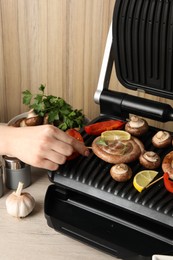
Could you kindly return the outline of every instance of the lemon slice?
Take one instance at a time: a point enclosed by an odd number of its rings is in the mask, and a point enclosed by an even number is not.
[[[111,131],[106,131],[102,132],[101,137],[101,139],[104,139],[106,141],[123,140],[129,140],[131,138],[131,134],[125,131],[121,130],[109,130]]]
[[[139,172],[134,176],[133,183],[133,184],[136,190],[138,190],[140,192],[155,178],[158,173],[157,171],[151,170],[144,170]]]

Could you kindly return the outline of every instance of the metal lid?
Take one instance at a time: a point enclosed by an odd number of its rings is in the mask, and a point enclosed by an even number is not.
[[[5,163],[5,167],[9,169],[14,169],[12,170],[20,169],[25,167],[25,163],[21,161],[17,158],[16,157],[12,157],[5,155],[3,157]]]

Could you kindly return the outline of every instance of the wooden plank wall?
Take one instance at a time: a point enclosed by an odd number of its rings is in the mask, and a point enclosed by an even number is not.
[[[111,19],[115,0],[0,0],[0,94],[0,122],[6,122],[14,116],[29,109],[22,104],[22,91],[28,89],[37,94],[40,84],[46,84],[46,93],[62,97],[75,108],[79,108],[83,110],[87,117],[92,118],[99,114],[99,107],[94,103],[93,98],[97,85],[105,44],[108,31]]]
[[[22,91],[28,89],[33,93],[37,93],[40,84],[46,84],[46,93],[62,97],[75,108],[82,109],[85,115],[91,119],[95,117],[99,114],[99,106],[95,103],[93,98],[97,85],[103,56],[107,35],[112,17],[115,0],[0,0],[0,122],[6,122],[16,115],[28,110],[28,108],[22,104]],[[111,86],[116,88],[121,91],[122,87],[114,74],[111,80]],[[170,129],[172,130],[171,124],[163,124],[155,122],[151,122],[153,125]],[[156,98],[154,99],[166,102],[164,99]],[[135,94],[141,96],[147,96],[141,93]]]

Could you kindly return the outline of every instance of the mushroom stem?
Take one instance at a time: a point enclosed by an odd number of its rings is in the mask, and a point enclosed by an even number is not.
[[[144,125],[144,120],[142,119],[137,116],[133,116],[135,115],[131,116],[130,121],[129,123],[131,127],[138,128]]]
[[[15,193],[17,196],[21,196],[21,195],[23,188],[24,183],[20,182],[19,181],[17,189]]]

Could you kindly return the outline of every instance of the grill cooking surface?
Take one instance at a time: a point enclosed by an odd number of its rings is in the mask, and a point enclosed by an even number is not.
[[[75,188],[75,187],[82,192],[86,192],[90,195],[97,197],[115,205],[126,208],[126,210],[132,211],[149,217],[173,227],[173,194],[170,193],[164,188],[163,179],[140,193],[133,187],[133,177],[127,182],[120,183],[113,180],[109,172],[112,165],[100,159],[91,152],[90,156],[87,159],[81,156],[74,161],[71,161],[62,166],[58,172],[52,173],[54,182],[64,183],[63,178],[70,180],[66,185]],[[172,150],[172,146],[168,149],[160,149],[154,148],[151,142],[152,137],[158,130],[154,128],[150,127],[150,130],[140,139],[145,146],[145,150],[151,150],[155,151],[163,158],[168,152]],[[129,165],[131,166],[134,175],[138,172],[143,169],[137,160]],[[90,146],[95,137],[83,133],[86,146]],[[161,168],[158,168],[159,173],[157,178],[163,175]]]

